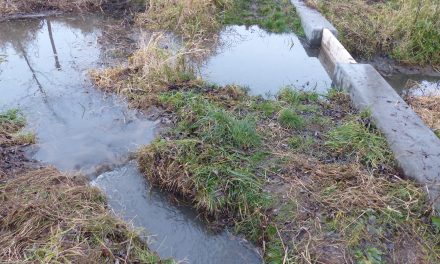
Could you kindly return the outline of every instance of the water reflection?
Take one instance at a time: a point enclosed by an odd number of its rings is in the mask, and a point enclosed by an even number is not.
[[[307,51],[301,43],[297,36],[293,34],[271,34],[264,31],[255,26],[248,28],[241,26],[232,26],[225,29],[220,38],[220,42],[221,48],[216,55],[212,56],[201,68],[201,73],[203,77],[212,82],[222,85],[233,83],[249,87],[252,94],[275,94],[282,86],[291,85],[299,89],[312,90],[323,93],[330,88],[332,82],[317,57],[309,57],[309,54],[319,54],[314,50]]]
[[[0,54],[7,55],[7,60],[0,64],[0,110],[17,107],[23,110],[31,129],[35,131],[38,139],[36,148],[31,153],[35,159],[53,165],[62,170],[81,170],[86,172],[105,171],[94,183],[108,194],[111,205],[117,214],[133,221],[139,227],[144,228],[157,239],[151,246],[156,249],[165,257],[171,256],[180,259],[188,258],[193,263],[261,263],[259,256],[248,244],[225,233],[217,234],[210,234],[191,209],[172,205],[160,192],[152,191],[147,195],[147,184],[133,163],[112,171],[112,166],[116,164],[120,165],[124,163],[129,152],[137,149],[139,145],[148,144],[155,136],[155,123],[147,120],[139,113],[128,108],[126,103],[115,96],[104,94],[93,87],[87,77],[88,69],[100,67],[105,57],[97,40],[103,29],[112,21],[97,17],[62,17],[0,23]]]

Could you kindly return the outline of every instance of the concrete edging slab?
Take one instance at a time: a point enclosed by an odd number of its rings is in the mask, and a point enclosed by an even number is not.
[[[396,92],[370,64],[354,64],[338,63],[333,78],[334,84],[348,92],[353,103],[358,109],[369,109],[376,125],[385,136],[399,166],[407,177],[411,178],[426,186],[429,196],[438,211],[440,208],[440,204],[437,200],[440,193],[440,141],[434,133],[428,128],[417,114],[412,109]]]
[[[355,107],[361,110],[369,109],[373,120],[386,139],[400,168],[406,176],[425,186],[434,207],[440,214],[440,140],[433,132],[387,82],[371,64],[357,64],[350,54],[337,39],[337,31],[330,22],[325,19],[318,11],[308,7],[302,0],[291,0],[299,15],[308,41],[312,45],[321,47],[321,52],[328,67],[335,86],[344,90],[349,93],[351,100]]]
[[[316,10],[309,7],[301,0],[291,0],[291,2],[295,7],[298,14],[301,20],[302,27],[303,27],[306,38],[308,42],[311,46],[320,46],[321,42],[323,29],[326,28],[332,32],[336,36],[338,36],[338,32],[334,26],[320,13]]]

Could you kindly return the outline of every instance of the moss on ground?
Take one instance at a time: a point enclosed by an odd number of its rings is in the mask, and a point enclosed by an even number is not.
[[[329,18],[341,32],[343,44],[355,55],[370,58],[375,55],[387,55],[403,63],[440,66],[440,22],[438,18],[440,14],[440,1],[408,0],[376,1],[360,0],[351,1],[337,0],[324,1],[318,0],[308,0],[309,4],[317,8]]]
[[[98,189],[90,186],[85,178],[65,175],[53,168],[44,168],[36,169],[25,163],[26,159],[23,155],[17,157],[17,149],[30,142],[24,142],[15,136],[25,126],[25,120],[18,110],[10,110],[0,114],[0,263],[7,263],[166,263],[172,263],[172,261],[162,261],[154,252],[150,251],[137,232],[113,215],[107,206],[106,199]],[[19,170],[13,169],[17,166],[21,166]]]

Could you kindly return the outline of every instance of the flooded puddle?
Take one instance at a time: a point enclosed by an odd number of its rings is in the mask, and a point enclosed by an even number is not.
[[[166,196],[155,190],[148,191],[148,184],[132,162],[124,165],[127,155],[141,145],[150,143],[155,135],[155,124],[136,111],[128,109],[126,103],[115,96],[107,95],[93,88],[87,77],[88,69],[100,67],[106,56],[98,43],[98,39],[106,25],[110,25],[113,21],[93,16],[81,17],[75,16],[0,23],[0,53],[6,61],[0,64],[0,109],[21,108],[29,123],[28,128],[36,133],[38,143],[30,153],[31,157],[65,171],[80,170],[92,177],[97,176],[92,183],[102,189],[108,196],[110,205],[118,215],[144,229],[153,237],[153,242],[149,245],[163,257],[173,257],[178,260],[187,259],[191,263],[260,263],[261,261],[256,251],[245,242],[225,232],[218,234],[211,234],[190,208],[176,206],[169,202]],[[98,176],[93,173],[106,166],[110,167],[106,172]],[[116,169],[110,169],[114,164],[118,165]]]
[[[291,85],[297,89],[312,90],[322,93],[326,92],[331,86],[331,80],[318,59],[319,51],[304,48],[298,37],[293,34],[271,34],[264,31],[255,26],[248,28],[241,26],[231,26],[222,32],[220,39],[220,50],[205,63],[201,68],[201,75],[207,80],[217,84],[224,85],[233,83],[249,87],[252,94],[276,94],[280,88],[287,85]]]
[[[405,96],[440,96],[440,77],[436,77],[421,75],[394,74],[396,75],[384,77],[388,82],[400,95]]]

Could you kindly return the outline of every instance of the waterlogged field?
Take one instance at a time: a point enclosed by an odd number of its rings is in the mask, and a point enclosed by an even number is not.
[[[0,261],[159,263],[167,258],[194,263],[436,263],[440,261],[439,221],[432,209],[423,187],[403,178],[383,137],[372,122],[368,111],[359,112],[352,108],[347,95],[331,86],[330,79],[316,57],[319,52],[303,46],[298,17],[289,1],[270,1],[150,0],[148,10],[129,16],[135,18],[129,26],[103,16],[62,16],[1,23],[0,59],[0,147],[2,160],[0,164],[0,198],[3,202],[0,238]],[[9,238],[24,232],[38,240],[37,246],[29,240],[14,241]],[[7,2],[11,14],[20,9],[19,1]],[[137,232],[116,217],[144,230]],[[87,176],[93,187],[83,178],[73,177],[79,172]],[[30,208],[38,208],[21,217],[15,212],[25,212]],[[50,9],[64,10],[70,6],[57,5]],[[63,241],[82,242],[68,247]]]

